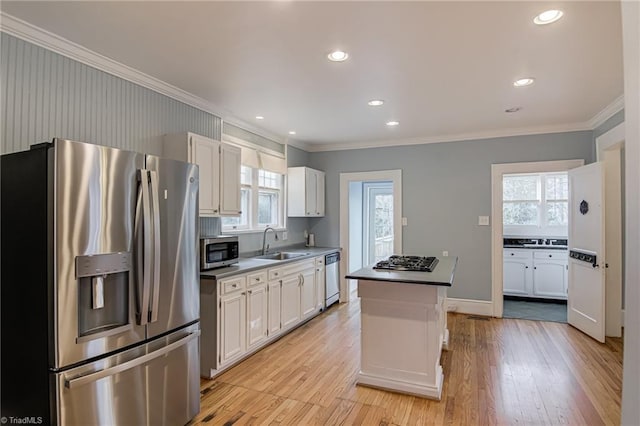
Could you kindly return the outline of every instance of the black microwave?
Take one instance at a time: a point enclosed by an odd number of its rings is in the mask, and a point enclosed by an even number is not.
[[[239,254],[238,236],[219,236],[217,237],[204,238],[200,240],[201,270],[206,270],[233,264],[238,262]]]

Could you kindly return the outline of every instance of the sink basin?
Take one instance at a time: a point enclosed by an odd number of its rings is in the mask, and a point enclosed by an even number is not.
[[[275,252],[277,253],[265,254],[267,255],[256,256],[255,258],[259,259],[278,260],[283,260],[295,258],[310,255],[310,253],[290,252]]]

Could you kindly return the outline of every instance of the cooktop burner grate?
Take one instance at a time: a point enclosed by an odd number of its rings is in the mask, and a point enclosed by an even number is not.
[[[379,261],[373,268],[383,270],[413,271],[432,272],[435,268],[438,262],[438,259],[434,257],[406,256],[392,255],[386,260]]]

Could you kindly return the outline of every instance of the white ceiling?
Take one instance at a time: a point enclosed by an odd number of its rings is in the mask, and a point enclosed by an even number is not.
[[[219,116],[240,120],[286,139],[289,129],[298,132],[294,139],[309,146],[384,145],[400,141],[441,140],[487,135],[584,128],[587,122],[623,94],[623,75],[620,6],[618,1],[586,2],[294,2],[21,2],[1,1],[2,11],[191,93],[218,107]],[[538,13],[549,8],[561,8],[565,14],[562,20],[547,26],[535,26],[531,20]],[[336,47],[349,52],[349,61],[331,64],[325,56]],[[515,89],[511,83],[519,77],[536,77],[535,85]],[[387,102],[380,108],[367,107],[366,102],[379,97]],[[521,112],[506,114],[505,108],[522,107]],[[401,123],[393,129],[384,124],[391,119]],[[258,122],[255,115],[266,117]]]

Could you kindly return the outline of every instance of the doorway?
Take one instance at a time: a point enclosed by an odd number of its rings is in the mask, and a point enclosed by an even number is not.
[[[505,175],[547,173],[553,173],[564,172],[570,169],[584,165],[584,160],[563,160],[556,161],[521,163],[497,164],[492,165],[492,246],[492,290],[493,312],[494,317],[502,318],[504,313],[504,290],[503,286],[504,280],[504,241],[503,218],[503,180]],[[524,269],[532,273],[532,267]]]
[[[343,251],[341,270],[345,271],[345,275],[393,254],[402,254],[401,211],[401,170],[390,170],[386,171],[347,173],[340,173],[340,245]],[[340,297],[341,301],[349,300],[355,289],[358,281],[342,279]]]
[[[568,216],[569,181],[567,172],[540,173],[504,174],[502,180],[503,218],[502,222],[504,239],[503,260],[503,318],[510,318],[559,322],[567,323],[568,231]]]

